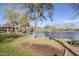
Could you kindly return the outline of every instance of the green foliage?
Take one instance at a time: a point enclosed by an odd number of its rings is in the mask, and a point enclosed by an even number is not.
[[[75,29],[74,31],[79,31],[79,29]]]
[[[22,26],[21,24],[21,29],[25,31],[30,30],[30,26],[29,25],[30,19],[27,14],[23,13],[21,15],[21,22]]]
[[[17,10],[7,9],[3,11],[5,11],[5,13],[4,18],[8,20],[8,22],[12,23],[14,25],[18,25],[21,18],[21,15],[20,14]]]
[[[20,38],[24,36],[22,34],[10,33],[12,34],[8,33],[0,33],[0,56],[19,56],[24,55],[22,56],[27,55],[31,55],[29,51],[25,51],[18,46],[19,41],[18,43],[16,43],[19,37]]]
[[[79,40],[71,40],[73,41],[68,41],[69,44],[75,46],[79,46]]]
[[[18,10],[7,9],[3,11],[5,11],[5,13],[4,18],[8,20],[9,23],[12,23],[13,26],[19,26],[19,30],[23,30],[24,27],[26,29],[28,25],[26,24],[28,24],[30,20],[25,13],[21,12],[16,11]]]
[[[21,4],[22,6],[21,7],[26,9],[26,12],[32,20],[39,20],[37,18],[41,19],[40,20],[44,19],[48,18],[46,17],[52,18],[54,10],[54,4],[45,3],[41,3],[35,4],[37,3],[32,3],[30,4]],[[45,16],[45,14],[43,13],[47,12],[47,16]],[[28,8],[28,12],[27,10]]]
[[[79,16],[79,3],[72,3],[70,4],[69,4],[72,9],[73,9],[75,16]]]
[[[49,4],[45,3],[40,4],[42,3],[35,4],[37,3],[32,3],[28,4],[27,2],[27,4],[25,3],[23,4],[16,4],[16,5],[16,9],[4,8],[6,9],[4,9],[5,13],[5,14],[4,18],[8,20],[8,22],[12,23],[14,26],[18,26],[21,28],[18,28],[22,30],[23,28],[26,32],[27,27],[29,27],[29,23],[32,19],[33,20],[35,21],[36,19],[35,26],[36,27],[34,27],[36,31],[37,27],[37,24],[38,20],[43,21],[41,20],[45,20],[49,17],[52,21],[53,16],[52,18],[54,11],[54,4],[47,3]],[[25,12],[23,13],[22,13],[19,11],[20,9],[19,10],[15,10],[18,8],[19,8],[20,5],[21,7],[21,9],[22,11],[22,8],[25,8]],[[47,13],[47,15],[44,14]],[[14,5],[13,3],[12,5]],[[18,5],[19,6],[17,6],[17,5]]]

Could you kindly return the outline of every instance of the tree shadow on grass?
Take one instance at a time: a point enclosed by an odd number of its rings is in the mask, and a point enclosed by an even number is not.
[[[24,35],[18,34],[0,34],[0,43],[6,43],[14,41],[14,40],[19,38],[23,36]]]
[[[24,43],[22,43],[21,46],[25,49],[30,51],[34,51],[31,53],[35,54],[34,53],[39,56],[39,55],[44,56],[63,56],[64,55],[63,52],[64,54],[64,49],[59,49],[51,45],[47,44],[39,44],[33,43],[31,44],[28,42]]]

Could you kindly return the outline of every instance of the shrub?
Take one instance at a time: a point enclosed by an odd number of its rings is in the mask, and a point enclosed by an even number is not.
[[[79,46],[79,40],[74,40],[70,41],[66,41],[71,45],[76,46]]]

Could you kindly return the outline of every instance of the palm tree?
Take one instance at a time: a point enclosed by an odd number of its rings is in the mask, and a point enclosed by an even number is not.
[[[37,3],[33,3],[31,4],[21,4],[22,6],[21,7],[26,9],[26,14],[28,14],[28,16],[30,19],[35,21],[35,26],[34,30],[35,28],[34,33],[35,36],[35,32],[37,31],[37,25],[38,27],[37,23],[40,19],[42,21],[47,19],[49,17],[52,21],[53,16],[52,18],[54,11],[54,5],[49,3],[41,3],[35,4]],[[46,16],[45,14],[46,12]]]

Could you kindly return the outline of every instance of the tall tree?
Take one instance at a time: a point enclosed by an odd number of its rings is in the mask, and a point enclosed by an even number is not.
[[[79,3],[70,3],[69,5],[72,9],[74,11],[75,17],[75,19],[78,15],[79,17]]]
[[[25,8],[26,10],[26,14],[28,14],[28,18],[29,16],[31,20],[35,20],[35,26],[34,30],[35,28],[34,33],[35,36],[35,32],[37,31],[37,25],[38,27],[37,23],[40,19],[41,21],[44,20],[45,20],[49,17],[50,19],[54,18],[52,17],[54,12],[54,4],[46,3],[41,3],[35,4],[37,3],[32,3],[30,4],[22,4],[22,8]]]
[[[21,15],[22,19],[21,17],[22,27],[22,29],[23,27],[25,32],[29,30],[30,26],[29,25],[30,20],[27,16],[27,14],[23,13]]]
[[[21,18],[20,17],[20,13],[19,13],[15,10],[10,9],[6,9],[5,11],[4,9],[5,13],[4,18],[8,20],[8,22],[9,22],[16,28],[13,28],[13,31],[16,31],[17,33],[16,26],[18,26]]]

